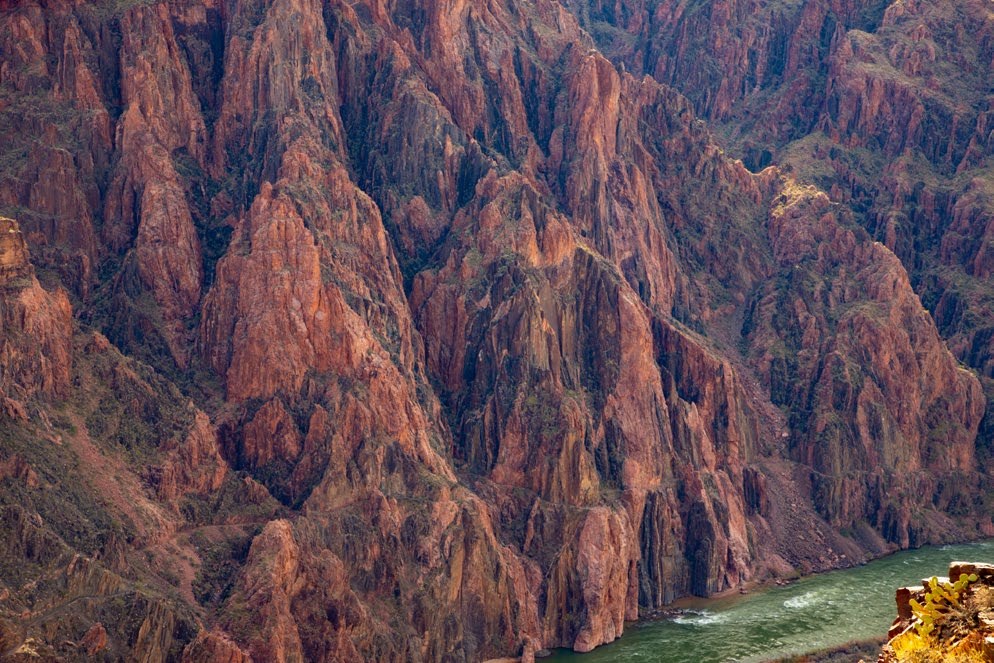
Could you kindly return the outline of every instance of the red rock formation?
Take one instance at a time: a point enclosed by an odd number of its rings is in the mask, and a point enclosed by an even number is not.
[[[989,290],[984,281],[983,233],[990,215],[989,197],[981,193],[991,150],[989,115],[990,63],[994,58],[991,26],[984,3],[908,2],[878,4],[812,1],[790,6],[772,2],[714,2],[692,12],[678,3],[632,1],[585,12],[586,2],[573,9],[592,26],[599,19],[638,36],[638,47],[615,50],[614,56],[675,86],[689,96],[702,114],[725,125],[723,133],[751,167],[762,167],[773,159],[789,165],[801,179],[823,186],[835,200],[853,204],[856,220],[899,256],[958,358],[987,376],[990,372]],[[993,429],[985,423],[981,435],[987,441]],[[986,393],[994,393],[991,381],[984,380]],[[607,30],[601,43],[610,49]]]
[[[23,483],[26,488],[33,489],[40,487],[40,481],[38,475],[28,462],[23,459],[20,455],[15,455],[0,463],[0,478],[13,478]]]
[[[201,166],[205,165],[205,128],[186,63],[182,60],[166,5],[151,7],[137,5],[121,16],[121,100],[125,110],[116,125],[115,145],[121,157],[110,183],[110,191],[106,197],[104,239],[111,250],[119,251],[133,245],[133,256],[142,285],[153,294],[163,317],[165,339],[173,358],[181,367],[187,365],[188,341],[184,334],[187,321],[200,300],[202,276],[200,246],[183,187],[172,161],[178,152]]]
[[[7,148],[0,178],[0,204],[14,210],[31,240],[33,252],[45,267],[58,271],[64,282],[80,295],[88,292],[98,248],[94,228],[94,213],[100,204],[99,172],[107,166],[111,144],[110,119],[99,92],[100,79],[84,62],[93,45],[67,3],[42,9],[39,3],[15,3],[3,25],[0,82],[0,112]]]
[[[761,374],[789,405],[807,408],[812,414],[804,431],[796,431],[792,440],[795,456],[815,471],[816,504],[827,517],[841,525],[865,518],[883,525],[897,509],[907,511],[909,497],[899,486],[914,476],[921,476],[917,489],[936,493],[935,473],[972,473],[975,467],[974,442],[985,402],[977,379],[961,368],[945,350],[931,319],[915,295],[898,260],[878,243],[864,242],[840,226],[836,209],[824,194],[788,183],[772,210],[770,228],[774,249],[784,268],[805,271],[790,291],[772,294],[758,301],[755,316],[773,326],[752,330],[754,349],[761,352]],[[910,532],[908,516],[900,525],[886,526],[887,535],[903,545],[928,537],[921,532]],[[932,421],[947,421],[941,437],[934,435]],[[831,275],[828,281],[810,280],[810,273]],[[788,339],[787,352],[774,347]]]
[[[92,657],[107,648],[107,634],[102,624],[97,623],[87,631],[80,643],[80,644],[86,651],[87,655]]]
[[[278,661],[303,660],[302,646],[297,625],[291,612],[291,602],[298,590],[301,580],[299,576],[300,551],[293,538],[291,525],[285,521],[272,521],[254,542],[247,564],[249,571],[243,581],[246,589],[245,602],[252,607],[255,614],[251,619],[258,619],[260,623],[251,629],[254,633],[249,649],[253,659]],[[329,577],[328,583],[332,584],[334,579]]]
[[[28,260],[28,251],[17,221],[0,217],[0,335],[2,339],[0,343],[0,391],[5,399],[23,401],[38,396],[53,398],[66,397],[70,384],[72,324],[70,304],[64,290],[50,293],[41,287]]]
[[[195,494],[207,496],[216,492],[222,487],[228,468],[220,454],[217,444],[217,434],[207,415],[197,410],[195,415],[193,425],[185,439],[173,448],[166,446],[160,449],[167,454],[157,488],[160,499],[173,502],[183,495]]]
[[[251,663],[252,659],[227,636],[222,633],[204,630],[199,633],[195,639],[183,651],[182,663]]]
[[[26,4],[0,12],[0,60],[0,117],[59,157],[32,156],[0,179],[0,202],[32,213],[31,250],[80,296],[80,322],[108,333],[81,337],[70,374],[72,322],[66,295],[50,295],[32,277],[23,240],[0,238],[0,268],[7,279],[2,385],[17,413],[61,397],[66,413],[32,427],[21,421],[12,440],[63,435],[68,453],[16,442],[19,462],[56,486],[55,464],[87,459],[61,505],[83,514],[95,544],[46,511],[52,532],[107,564],[177,588],[143,602],[140,626],[123,642],[103,617],[109,643],[133,656],[183,656],[183,660],[474,660],[562,645],[585,651],[621,636],[625,622],[688,593],[706,596],[780,571],[826,569],[871,553],[836,530],[869,524],[898,547],[937,539],[958,526],[939,511],[955,512],[968,527],[982,519],[967,498],[981,486],[975,443],[984,403],[978,383],[950,356],[895,254],[854,227],[847,211],[774,168],[755,175],[723,153],[692,109],[750,128],[744,114],[769,95],[764,140],[793,140],[818,123],[830,143],[897,156],[912,145],[952,168],[984,159],[986,119],[969,117],[970,141],[939,139],[915,79],[929,74],[929,31],[886,52],[903,74],[881,76],[879,43],[846,30],[872,21],[856,3],[806,2],[792,14],[761,3],[714,2],[694,13],[678,3],[405,3],[236,0],[225,4],[186,1],[107,7]],[[612,55],[645,62],[658,79],[696,87],[690,101],[655,80],[626,74],[598,52],[581,26],[608,21],[652,39]],[[881,186],[928,211],[945,205],[912,184],[911,160],[892,165]],[[980,183],[958,211],[957,233],[976,233],[985,197]],[[17,112],[31,95],[67,110],[67,120]],[[777,124],[810,97],[825,105],[821,116]],[[197,635],[189,615],[210,612],[218,621]],[[176,561],[174,578],[148,566],[150,558]],[[786,544],[801,528],[812,536],[810,547]],[[50,507],[25,501],[19,522]],[[86,473],[87,464],[112,468],[113,480]],[[831,180],[834,196],[863,175]],[[968,258],[981,275],[986,258],[982,247]],[[160,369],[123,357],[110,341]],[[949,256],[969,250],[950,236]],[[24,333],[52,341],[28,346]]]

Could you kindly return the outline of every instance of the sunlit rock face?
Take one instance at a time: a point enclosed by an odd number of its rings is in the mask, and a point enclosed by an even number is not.
[[[742,125],[751,107],[779,119],[817,87],[829,114],[780,134],[766,121],[749,145],[796,140],[813,126],[848,149],[890,149],[883,118],[908,110],[919,124],[897,126],[914,145],[926,145],[932,110],[914,111],[904,78],[891,86],[842,74],[867,62],[851,29],[874,19],[874,8],[803,3],[790,11],[714,2],[695,13],[673,3],[488,2],[263,0],[108,2],[0,2],[0,126],[9,140],[0,160],[0,212],[19,220],[0,219],[1,390],[0,515],[13,533],[2,552],[22,564],[0,570],[0,647],[70,659],[101,650],[126,659],[205,661],[476,661],[563,646],[586,651],[621,636],[626,622],[688,594],[707,596],[753,581],[855,563],[886,551],[990,531],[979,432],[987,403],[979,379],[956,362],[914,288],[900,241],[877,242],[842,174],[812,181],[805,169],[732,159],[698,117]],[[960,238],[984,219],[983,179],[951,207]],[[907,78],[926,74],[927,43],[908,57]],[[900,25],[907,3],[887,10],[879,26]],[[987,138],[976,134],[970,159],[982,161]],[[83,601],[89,609],[62,620],[66,604]],[[970,253],[950,238],[943,256]]]
[[[26,401],[34,398],[51,399],[65,396],[70,387],[72,316],[70,304],[64,291],[48,292],[40,286],[30,262],[28,249],[18,222],[8,218],[0,218],[0,319],[3,335],[0,355],[3,359],[0,375],[0,393],[4,398],[6,411],[19,419],[25,416],[23,409]]]

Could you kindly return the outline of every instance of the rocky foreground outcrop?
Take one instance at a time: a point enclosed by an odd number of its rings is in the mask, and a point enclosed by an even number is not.
[[[846,565],[895,548],[992,532],[976,442],[986,403],[979,381],[950,354],[897,256],[858,225],[858,211],[775,166],[755,174],[722,152],[685,97],[651,77],[635,77],[600,54],[575,3],[320,2],[313,0],[90,2],[0,2],[0,126],[11,138],[0,160],[0,209],[19,218],[0,241],[4,411],[0,452],[0,513],[12,529],[0,568],[0,653],[72,658],[90,650],[128,659],[203,661],[479,660],[561,646],[585,651],[621,636],[626,622],[687,594],[706,596],[755,580]]]
[[[898,616],[888,634],[889,639],[878,658],[878,663],[898,663],[904,661],[941,661],[952,660],[981,662],[994,660],[994,566],[985,563],[953,562],[949,567],[948,577],[937,577],[925,579],[920,587],[907,587],[899,589],[896,594]]]

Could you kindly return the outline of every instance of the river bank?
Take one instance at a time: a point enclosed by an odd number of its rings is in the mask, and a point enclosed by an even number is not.
[[[924,577],[943,574],[950,562],[956,559],[994,560],[994,543],[994,539],[970,544],[938,546],[900,552],[864,565],[803,578],[785,585],[757,589],[744,595],[734,592],[718,598],[684,600],[676,606],[681,611],[659,619],[631,624],[619,640],[582,655],[560,649],[544,661],[555,663],[600,663],[628,661],[642,663],[722,663],[729,661],[756,663],[800,656],[815,656],[809,652],[830,652],[849,643],[883,638],[895,615],[894,592],[897,587],[917,583]]]
[[[875,639],[856,641],[839,646],[816,651],[804,654],[790,656],[776,659],[768,663],[856,663],[861,660],[870,662],[876,660],[883,645],[886,641],[885,637]]]

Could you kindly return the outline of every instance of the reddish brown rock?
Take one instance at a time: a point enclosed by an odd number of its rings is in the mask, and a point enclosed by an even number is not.
[[[0,479],[11,477],[20,481],[29,489],[34,489],[40,487],[40,481],[36,472],[25,459],[16,454],[9,458],[0,462]]]
[[[0,200],[4,206],[16,209],[26,232],[29,236],[37,265],[57,271],[67,286],[79,295],[88,294],[98,249],[94,225],[95,210],[101,205],[98,180],[110,157],[111,133],[109,116],[98,91],[102,83],[86,61],[93,46],[68,3],[43,9],[37,2],[16,3],[3,26],[0,80],[5,90],[0,106],[0,118],[9,149],[0,172]]]
[[[303,655],[299,632],[291,611],[291,601],[300,590],[299,570],[301,553],[294,539],[291,525],[285,521],[272,521],[254,542],[247,563],[249,573],[243,580],[245,591],[244,601],[251,606],[259,622],[252,630],[253,634],[249,646],[249,651],[253,659],[276,661],[302,659]]]
[[[226,635],[220,632],[204,630],[200,632],[192,642],[184,648],[182,662],[187,663],[251,663],[252,659]]]
[[[18,224],[10,219],[1,219],[0,224],[0,264],[3,291],[0,295],[0,352],[4,369],[0,375],[0,388],[8,397],[23,400],[38,396],[53,398],[65,397],[68,391],[71,366],[72,324],[70,304],[65,292],[61,290],[51,293],[42,288],[35,277]]]
[[[949,567],[948,577],[958,581],[963,574],[972,575],[976,575],[986,584],[990,584],[994,583],[994,565],[987,563],[980,563],[956,561],[951,563]]]
[[[575,12],[595,25],[594,16],[638,36],[634,42],[607,37],[616,33],[596,27],[603,46],[636,71],[644,70],[688,95],[698,112],[724,126],[720,134],[730,137],[727,147],[757,170],[774,161],[788,165],[801,179],[821,186],[836,200],[854,205],[854,219],[901,258],[919,295],[935,317],[955,356],[988,378],[991,374],[990,293],[985,281],[986,235],[990,210],[985,159],[991,154],[989,64],[994,58],[987,8],[981,2],[907,2],[869,6],[864,3],[810,1],[789,7],[775,2],[711,2],[704,11],[689,11],[678,3],[648,4],[635,0],[601,7],[586,17],[586,3],[571,3]],[[980,435],[989,440],[992,428],[985,422]],[[989,379],[983,380],[986,394],[994,393]]]
[[[894,484],[916,475],[921,483],[912,491],[936,491],[935,473],[970,473],[974,466],[974,441],[982,413],[983,395],[975,378],[960,368],[944,348],[932,321],[913,292],[897,259],[879,244],[864,242],[838,225],[835,211],[825,195],[788,184],[772,214],[770,226],[775,250],[788,268],[813,257],[817,273],[836,275],[828,283],[800,283],[794,294],[773,296],[759,302],[756,318],[768,316],[774,326],[752,331],[757,350],[776,336],[792,338],[792,356],[777,355],[772,349],[762,350],[762,371],[775,396],[791,403],[803,392],[813,415],[807,436],[795,436],[791,443],[798,458],[821,474],[815,481],[816,503],[826,516],[840,523],[868,517],[885,529],[885,536],[903,545],[929,535],[911,530],[910,516],[899,516],[911,497]],[[858,484],[842,478],[849,467],[873,472],[873,468],[899,468],[902,479],[883,472]],[[950,422],[941,441],[930,434],[931,421],[939,419]],[[862,301],[837,318],[827,312],[855,299]],[[812,380],[809,390],[796,391],[788,385],[791,379]],[[893,503],[875,500],[867,495],[886,495]],[[860,355],[864,368],[846,358]],[[773,306],[779,306],[781,314],[772,315]],[[782,326],[789,320],[790,333]]]
[[[197,410],[194,419],[193,426],[183,441],[178,443],[174,448],[165,447],[161,450],[167,454],[161,472],[157,488],[160,499],[173,503],[180,497],[187,494],[210,495],[219,490],[223,483],[229,468],[221,456],[217,444],[217,433],[206,414]]]
[[[27,245],[24,240],[19,224],[12,219],[0,218],[0,277],[5,285],[19,280],[31,278],[34,273],[30,263],[30,258]]]
[[[85,649],[87,655],[93,657],[107,648],[107,634],[102,624],[98,622],[91,627],[85,634],[80,642],[80,646]]]
[[[253,467],[263,467],[275,459],[295,461],[301,453],[301,437],[296,425],[279,400],[275,399],[267,402],[244,427],[243,461]]]
[[[213,366],[227,376],[228,397],[233,400],[255,397],[270,397],[280,391],[297,392],[308,369],[327,370],[333,363],[347,367],[355,361],[350,333],[345,318],[345,305],[336,289],[334,299],[323,287],[318,246],[290,201],[266,185],[233,240],[236,245],[243,243],[254,249],[245,255],[230,255],[219,265],[216,285],[205,303],[203,342]]]
[[[580,652],[590,651],[599,644],[612,641],[621,635],[624,626],[629,570],[628,558],[631,526],[606,510],[596,510],[588,516],[579,535],[576,567],[570,571],[580,575],[579,584],[583,591],[586,614],[581,617],[583,625],[572,644],[573,649]]]
[[[121,47],[121,96],[125,110],[117,123],[115,145],[121,156],[106,197],[104,237],[110,248],[119,251],[133,245],[138,275],[161,309],[165,339],[175,362],[184,367],[188,359],[187,321],[200,301],[202,277],[201,248],[183,187],[173,163],[179,153],[196,164],[205,165],[205,128],[187,66],[180,55],[167,6],[137,6],[126,11],[120,20],[124,38]]]

